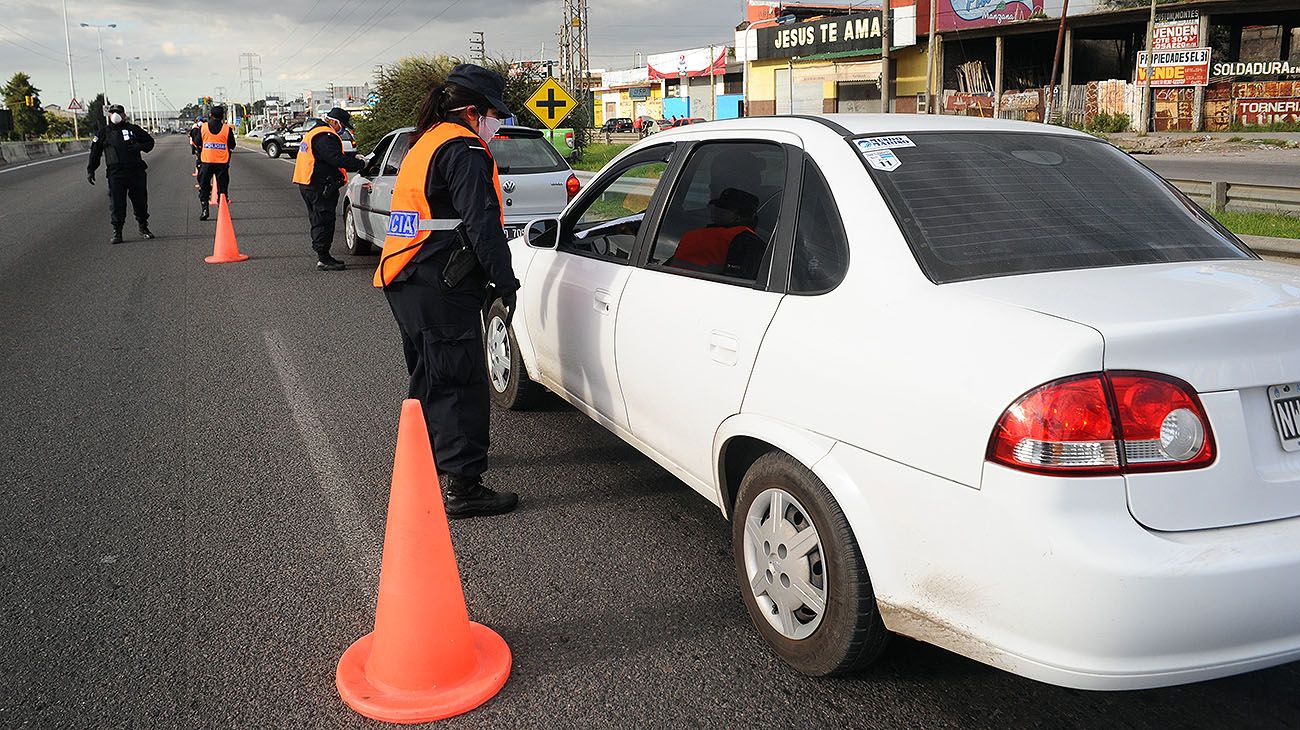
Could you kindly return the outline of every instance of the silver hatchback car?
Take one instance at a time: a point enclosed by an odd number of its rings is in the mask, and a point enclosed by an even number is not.
[[[507,239],[521,235],[524,226],[534,218],[559,215],[580,189],[580,182],[568,164],[538,129],[505,125],[489,143],[489,148],[498,165],[501,180]],[[413,126],[392,131],[384,136],[369,155],[367,166],[359,173],[350,177],[345,190],[343,230],[347,249],[352,255],[363,255],[383,246],[397,173],[410,147]]]

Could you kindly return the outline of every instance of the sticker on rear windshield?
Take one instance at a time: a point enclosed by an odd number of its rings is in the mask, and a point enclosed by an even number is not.
[[[870,166],[874,169],[888,172],[893,171],[901,167],[901,162],[894,152],[889,149],[866,152],[864,157]]]
[[[877,150],[916,147],[908,136],[897,135],[895,136],[875,137],[858,139],[854,142],[863,153]]]

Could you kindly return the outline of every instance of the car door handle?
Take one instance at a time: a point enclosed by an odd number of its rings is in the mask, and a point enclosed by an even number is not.
[[[361,184],[361,189],[367,192],[372,192],[373,188],[372,184],[368,182]]]
[[[710,333],[709,349],[711,359],[718,363],[733,367],[738,363],[739,343],[738,338],[729,333],[715,330]]]
[[[603,315],[608,316],[611,310],[612,304],[612,298],[609,291],[601,289],[597,289],[594,293],[593,299],[595,311]]]

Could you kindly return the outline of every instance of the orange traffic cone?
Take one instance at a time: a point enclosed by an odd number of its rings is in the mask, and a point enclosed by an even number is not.
[[[221,202],[219,208],[213,254],[205,258],[206,263],[225,263],[245,261],[249,258],[238,250],[237,243],[225,196],[221,196]]]
[[[469,620],[425,421],[419,400],[409,399],[403,403],[393,472],[374,630],[351,645],[337,664],[336,686],[345,704],[370,719],[402,723],[428,722],[462,714],[493,698],[505,683],[511,668],[511,652],[502,638],[492,630]]]

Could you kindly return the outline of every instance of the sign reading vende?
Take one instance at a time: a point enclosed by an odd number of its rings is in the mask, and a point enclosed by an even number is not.
[[[1151,85],[1157,87],[1203,86],[1209,83],[1210,58],[1211,48],[1193,48],[1192,49],[1157,51],[1152,54],[1153,62]],[[1145,50],[1138,53],[1138,59],[1136,79],[1139,85],[1145,83],[1147,77],[1148,55]]]
[[[1200,13],[1194,9],[1160,14],[1153,29],[1153,48],[1158,51],[1167,50],[1193,49],[1201,46],[1200,33]]]

